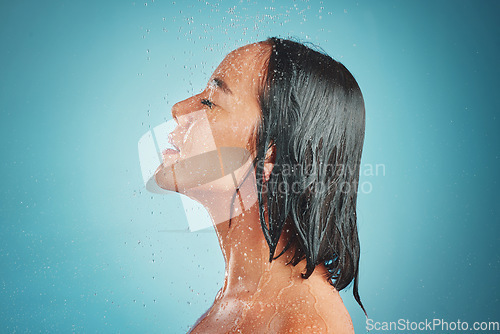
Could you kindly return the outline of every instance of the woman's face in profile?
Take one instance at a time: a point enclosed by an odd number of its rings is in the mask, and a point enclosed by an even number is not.
[[[227,174],[224,170],[227,161],[221,161],[220,148],[240,148],[230,157],[241,165],[247,161],[254,148],[253,134],[260,118],[261,113],[258,97],[258,92],[263,78],[265,58],[269,56],[270,47],[262,43],[258,43],[245,46],[230,53],[220,64],[211,76],[205,89],[200,93],[174,105],[172,109],[172,115],[178,125],[169,137],[169,141],[178,150],[166,149],[163,154],[163,162],[156,172],[156,181],[160,187],[169,190],[184,192],[202,185],[207,185]],[[219,179],[216,187],[213,183],[211,188],[220,187],[221,183]]]

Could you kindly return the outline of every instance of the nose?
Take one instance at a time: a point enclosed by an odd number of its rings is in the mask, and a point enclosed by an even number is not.
[[[178,124],[182,126],[188,124],[190,119],[189,115],[196,110],[195,102],[196,100],[196,96],[192,96],[192,97],[176,103],[171,110],[172,116],[176,122]]]
[[[175,123],[179,124],[179,119],[181,112],[181,105],[183,101],[179,102],[178,102],[172,107],[171,112],[173,119],[177,122]]]

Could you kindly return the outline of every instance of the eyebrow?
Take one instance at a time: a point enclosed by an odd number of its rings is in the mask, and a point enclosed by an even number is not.
[[[219,78],[214,78],[211,82],[213,85],[219,88],[221,88],[224,93],[232,94],[232,92],[228,86],[226,82]]]

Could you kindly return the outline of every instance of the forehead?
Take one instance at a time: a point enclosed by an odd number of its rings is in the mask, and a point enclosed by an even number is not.
[[[264,75],[266,61],[269,57],[271,47],[264,43],[255,43],[244,46],[229,53],[219,65],[212,76],[212,78],[220,78],[227,82],[230,86],[260,82],[258,79]]]

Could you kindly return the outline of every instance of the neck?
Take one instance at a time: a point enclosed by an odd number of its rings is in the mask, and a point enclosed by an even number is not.
[[[285,254],[269,263],[269,248],[263,234],[259,218],[258,205],[256,204],[242,214],[231,219],[231,222],[228,221],[215,226],[221,248],[224,255],[226,272],[224,286],[221,293],[226,297],[236,297],[243,300],[255,294],[259,288],[259,286],[272,276],[279,275],[290,274],[290,269],[285,267],[285,260],[291,258],[289,254]],[[284,245],[280,245],[277,255],[282,250]]]
[[[266,285],[287,285],[291,282],[299,283],[303,281],[301,273],[305,272],[305,259],[295,266],[286,264],[293,258],[294,250],[290,248],[278,258],[270,262],[270,256],[269,247],[264,237],[260,221],[258,203],[256,203],[247,210],[229,220],[214,225],[225,262],[225,278],[223,287],[217,298],[236,299],[242,301],[250,301],[259,290],[265,290]],[[291,233],[286,224],[276,248],[275,256],[282,252]],[[229,212],[231,203],[223,204],[219,197],[216,212]],[[326,273],[326,268],[318,266],[312,276],[316,277]],[[208,209],[213,218],[217,216],[211,205]],[[320,280],[329,285],[322,276]],[[212,203],[216,201],[206,201]]]
[[[269,261],[270,254],[268,245],[264,237],[260,221],[259,208],[254,186],[243,185],[239,190],[240,195],[235,197],[233,191],[223,191],[219,192],[200,188],[187,194],[192,198],[200,202],[208,211],[213,221],[225,262],[225,278],[224,285],[218,297],[248,301],[254,296],[256,292],[263,289],[272,281],[272,285],[286,285],[292,282],[299,283],[303,282],[301,275],[305,270],[305,259],[295,266],[286,264],[293,258],[294,250],[292,246],[276,260]],[[288,224],[285,224],[274,255],[275,256],[281,253],[293,231]],[[313,279],[321,284],[330,285],[324,277],[327,272],[325,266],[317,266],[309,280]],[[251,205],[244,205],[248,203],[254,203]]]

